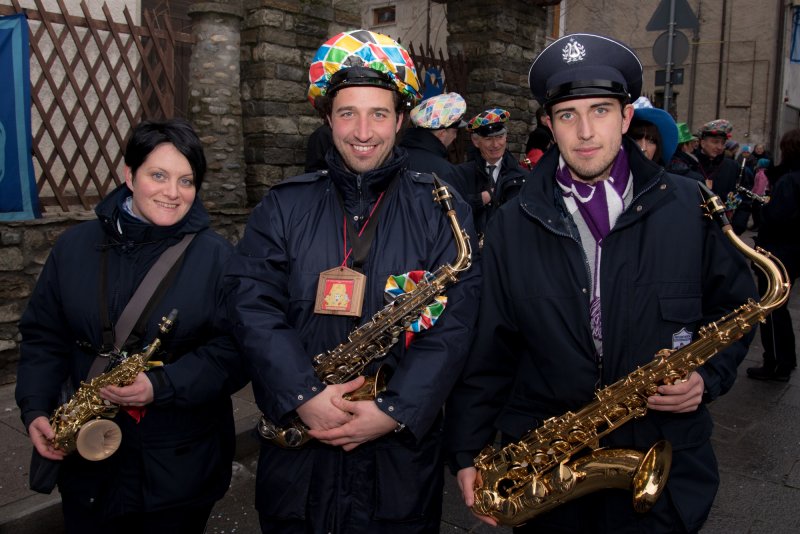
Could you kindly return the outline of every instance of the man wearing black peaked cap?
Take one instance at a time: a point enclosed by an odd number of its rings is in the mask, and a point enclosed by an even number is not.
[[[545,109],[557,147],[545,153],[517,197],[500,208],[487,227],[483,252],[484,277],[476,336],[468,362],[446,406],[449,458],[468,506],[475,504],[475,489],[483,489],[472,459],[500,433],[503,444],[516,442],[549,419],[578,411],[593,401],[595,392],[623,378],[650,361],[660,349],[675,349],[695,340],[700,329],[757,294],[746,263],[713,222],[702,216],[697,181],[668,173],[647,158],[625,134],[633,117],[632,105],[642,88],[642,66],[634,52],[623,43],[599,35],[573,34],[554,41],[533,62],[528,80],[534,97]],[[698,532],[709,512],[720,480],[710,440],[712,423],[705,403],[730,390],[752,335],[748,335],[672,385],[661,384],[647,400],[647,414],[616,429],[600,440],[600,446],[633,450],[639,456],[662,440],[671,443],[672,466],[666,486],[648,512],[634,512],[630,488],[588,490],[584,480],[570,491],[567,477],[562,488],[533,486],[525,501],[530,508],[537,497],[554,494],[564,503],[534,516],[515,532],[627,533]],[[486,523],[509,522],[505,488],[490,498],[483,491],[474,510]],[[518,457],[517,473],[549,460]],[[585,435],[569,434],[571,439],[593,445]],[[660,461],[669,460],[668,446],[656,454]],[[542,453],[551,456],[558,444]]]

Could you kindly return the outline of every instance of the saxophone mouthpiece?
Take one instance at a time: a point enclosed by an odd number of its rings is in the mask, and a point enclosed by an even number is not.
[[[432,173],[434,185],[433,195],[434,201],[439,203],[445,213],[453,210],[452,197],[446,185],[441,182],[436,173]]]
[[[162,317],[162,322],[159,326],[159,330],[164,334],[168,333],[171,329],[178,316],[178,309],[173,308],[166,317]]]

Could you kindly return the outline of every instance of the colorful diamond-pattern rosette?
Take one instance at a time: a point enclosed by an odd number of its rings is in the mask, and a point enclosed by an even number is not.
[[[500,108],[494,108],[482,112],[468,121],[468,130],[473,131],[483,126],[498,123],[505,123],[510,117],[510,112],[507,111]]]
[[[432,280],[433,276],[431,272],[418,270],[409,272],[401,275],[392,275],[388,277],[385,289],[385,295],[387,300],[391,301],[403,294],[413,291],[422,280],[428,281]],[[434,325],[446,307],[447,300],[447,296],[437,296],[434,302],[428,305],[423,311],[421,315],[406,327],[406,331],[417,333],[430,328]]]
[[[310,85],[307,98],[313,103],[316,97],[326,95],[331,76],[341,69],[356,66],[363,66],[385,73],[396,85],[400,93],[414,100],[420,98],[418,77],[412,59],[406,50],[391,38],[385,35],[361,29],[341,33],[331,38],[318,49],[312,60],[309,72]]]
[[[412,124],[421,128],[434,129],[446,128],[458,123],[466,111],[466,103],[462,96],[454,92],[435,96],[427,99],[414,108],[410,113],[410,117]]]

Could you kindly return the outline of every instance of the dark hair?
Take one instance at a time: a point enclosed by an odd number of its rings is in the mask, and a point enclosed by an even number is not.
[[[159,144],[168,143],[174,145],[179,152],[186,157],[192,169],[195,187],[199,191],[206,171],[206,161],[202,144],[190,123],[184,119],[174,118],[163,121],[143,121],[134,127],[125,150],[124,161],[134,175],[150,154]]]
[[[655,140],[656,144],[656,150],[653,159],[656,163],[665,164],[662,159],[663,147],[663,142],[658,127],[654,124],[648,121],[634,118],[631,123],[627,135],[637,141],[646,136]]]
[[[544,151],[548,149],[552,142],[551,137],[544,128],[537,128],[529,133],[525,149],[526,155],[531,149],[535,148]]]
[[[782,163],[796,163],[800,162],[800,129],[794,129],[786,132],[782,137],[780,143],[781,157]]]

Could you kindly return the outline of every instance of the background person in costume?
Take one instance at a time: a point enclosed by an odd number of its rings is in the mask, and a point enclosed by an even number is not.
[[[459,94],[454,92],[434,96],[423,101],[409,112],[412,126],[403,132],[400,144],[408,153],[408,169],[423,173],[434,173],[447,183],[451,183],[454,167],[447,158],[448,148],[455,140],[460,129],[466,126],[463,116],[466,110],[466,102]]]
[[[420,533],[439,532],[443,484],[442,405],[464,362],[478,302],[479,268],[476,264],[446,291],[447,305],[432,328],[419,332],[408,346],[397,342],[386,357],[367,366],[366,373],[374,375],[380,363],[394,369],[386,389],[373,400],[346,401],[341,397],[362,385],[364,378],[329,386],[316,375],[312,357],[346,341],[350,333],[384,307],[387,278],[392,274],[390,291],[413,286],[416,271],[431,271],[456,259],[454,234],[440,206],[432,200],[433,176],[408,170],[408,155],[394,144],[405,115],[418,95],[415,68],[406,51],[389,37],[360,29],[339,34],[321,46],[311,62],[309,95],[325,113],[332,129],[334,148],[327,153],[328,172],[300,175],[274,186],[254,210],[227,273],[230,315],[235,323],[234,333],[251,368],[256,401],[268,420],[282,425],[298,415],[316,439],[300,449],[285,449],[263,439],[258,465],[256,499],[262,531],[282,533],[332,532],[346,534],[386,532]],[[314,300],[320,284],[336,284],[336,273],[345,272],[351,281],[360,280],[364,290],[360,314],[334,315],[319,312]],[[469,236],[475,236],[467,204],[454,199],[458,218]]]
[[[633,103],[634,115],[627,135],[637,143],[648,158],[663,166],[670,162],[678,144],[678,132],[676,124],[670,115],[662,109],[654,108],[646,97],[640,97]]]
[[[472,208],[476,229],[481,235],[484,231],[488,222],[497,208],[515,195],[529,175],[528,171],[522,168],[516,159],[507,148],[507,131],[506,124],[511,115],[508,111],[498,108],[493,108],[480,113],[467,122],[472,142],[477,151],[474,158],[457,166],[457,177],[454,181],[462,195]]]

